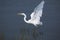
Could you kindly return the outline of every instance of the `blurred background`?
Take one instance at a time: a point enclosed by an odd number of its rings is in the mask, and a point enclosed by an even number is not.
[[[26,35],[29,34],[30,40],[33,40],[32,35],[32,30],[35,26],[34,25],[25,23],[23,19],[23,16],[18,16],[17,13],[19,13],[24,12],[27,16],[27,20],[30,19],[30,14],[33,12],[34,8],[43,0],[0,0],[0,40],[26,40],[24,39],[20,39],[20,37],[24,31],[24,34]],[[39,39],[44,40],[60,40],[60,30],[59,32],[60,28],[60,18],[59,20],[60,16],[60,0],[44,0],[45,2],[43,10],[43,15],[41,19],[41,20],[43,23],[43,25],[39,28],[39,32],[43,33],[40,35],[43,35],[39,37],[42,37]],[[25,31],[22,30],[26,30],[26,32]],[[37,40],[39,40],[38,38]],[[35,30],[35,32],[36,32],[36,31]],[[26,34],[25,34],[25,33],[26,33]]]

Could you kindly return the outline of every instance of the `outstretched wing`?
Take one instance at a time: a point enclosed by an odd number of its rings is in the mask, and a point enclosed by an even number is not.
[[[40,18],[41,16],[42,18],[42,14],[44,2],[43,0],[34,10],[31,15],[30,15],[32,20],[36,20],[35,19],[39,20]]]

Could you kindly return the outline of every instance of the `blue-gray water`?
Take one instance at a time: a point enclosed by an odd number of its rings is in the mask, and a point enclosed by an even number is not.
[[[18,39],[19,35],[20,35],[20,31],[22,31],[19,29],[23,29],[25,27],[27,30],[28,28],[31,33],[32,28],[33,28],[35,27],[31,24],[28,24],[24,22],[23,17],[24,16],[18,16],[17,13],[21,12],[25,12],[27,16],[28,19],[30,19],[30,16],[29,16],[34,9],[42,0],[0,0],[0,33],[2,33],[3,31],[4,35],[4,40],[14,40]],[[60,16],[60,8],[59,10],[60,6],[60,1],[58,0],[45,0],[45,4],[43,10],[43,15],[41,19],[41,20],[43,23],[43,25],[40,29],[41,33],[42,31],[43,33],[42,37],[43,35],[42,40],[60,40],[60,30],[59,32],[60,28],[60,24],[59,26],[60,22],[60,18],[59,20]]]

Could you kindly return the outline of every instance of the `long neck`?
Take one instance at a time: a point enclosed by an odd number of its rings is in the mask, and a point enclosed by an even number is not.
[[[26,14],[24,14],[24,20],[26,23],[30,23],[26,20]]]

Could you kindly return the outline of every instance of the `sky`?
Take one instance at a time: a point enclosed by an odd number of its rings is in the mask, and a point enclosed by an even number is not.
[[[5,37],[4,40],[16,40],[15,37],[16,36],[17,36],[17,40],[18,40],[18,38],[20,34],[21,29],[25,28],[29,30],[30,33],[31,31],[35,26],[34,25],[25,23],[23,19],[23,16],[18,16],[17,13],[24,12],[27,16],[27,20],[30,19],[30,14],[33,12],[34,8],[43,0],[0,0],[0,33],[2,33],[3,32],[5,36],[3,37]],[[40,29],[39,27],[40,30],[38,31],[43,32],[43,36],[42,40],[60,40],[60,36],[59,38],[60,34],[60,30],[59,32],[60,28],[60,24],[59,26],[60,22],[60,18],[59,20],[60,16],[60,10],[59,12],[60,8],[59,10],[60,6],[60,1],[58,0],[44,0],[45,2],[43,10],[43,15],[41,19],[42,23],[43,21],[43,25],[42,25]]]

